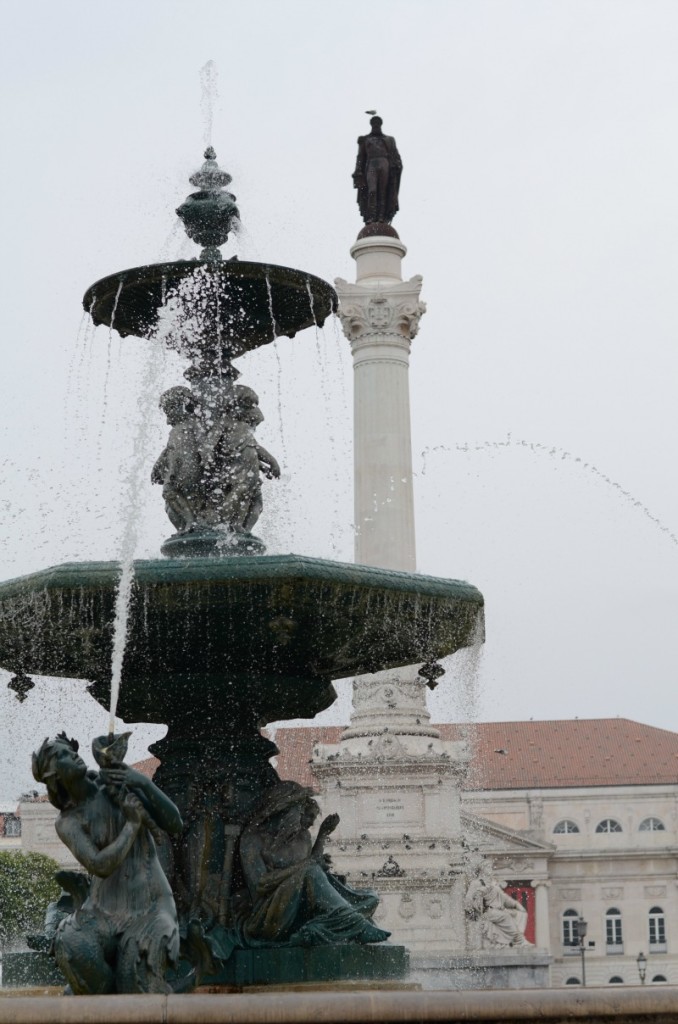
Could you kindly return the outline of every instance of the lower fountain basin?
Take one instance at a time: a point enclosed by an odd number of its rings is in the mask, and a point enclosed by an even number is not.
[[[483,638],[483,597],[468,583],[294,555],[227,558],[166,559],[136,562],[118,712],[128,721],[162,722],[207,705],[248,704],[259,722],[316,714],[334,700],[333,679],[437,659]],[[0,666],[13,671],[91,680],[93,695],[106,707],[109,699],[115,597],[120,571],[117,562],[65,564],[0,584]]]

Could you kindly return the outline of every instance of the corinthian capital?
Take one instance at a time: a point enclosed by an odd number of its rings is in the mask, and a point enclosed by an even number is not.
[[[346,337],[353,343],[360,340],[410,342],[418,332],[420,318],[426,310],[426,304],[419,299],[422,282],[422,275],[417,275],[408,281],[390,285],[381,280],[376,288],[372,285],[352,284],[340,278],[334,282],[340,300],[338,313]]]

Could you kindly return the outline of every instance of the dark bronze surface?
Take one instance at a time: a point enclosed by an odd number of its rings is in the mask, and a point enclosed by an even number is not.
[[[323,280],[301,271],[275,265],[234,260],[214,264],[195,260],[143,266],[116,273],[97,281],[84,293],[83,306],[91,315],[94,323],[112,326],[123,337],[130,335],[146,338],[153,334],[157,326],[158,312],[169,292],[200,271],[206,275],[205,285],[213,300],[213,316],[204,343],[206,348],[220,342],[230,359],[270,342],[279,336],[294,337],[296,333],[317,323],[321,327],[329,314],[337,309],[337,298],[334,289]]]
[[[74,909],[62,915],[53,937],[54,955],[74,994],[146,993],[171,991],[165,971],[178,962],[180,945],[179,924],[172,891],[158,859],[154,837],[181,832],[183,825],[178,809],[150,779],[124,764],[129,732],[119,736],[100,737],[93,743],[93,753],[102,770],[90,771],[78,753],[78,744],[63,734],[45,742],[33,755],[32,767],[35,780],[46,784],[49,800],[59,811],[55,826],[59,837],[90,877],[70,878]]]
[[[470,584],[407,573],[289,555],[144,561],[136,562],[127,647],[123,666],[120,713],[128,721],[162,721],[179,713],[188,700],[226,700],[225,680],[238,678],[238,688],[227,698],[249,702],[258,715],[270,720],[313,715],[326,706],[331,679],[440,658],[474,641],[477,622],[482,619],[482,595]],[[93,680],[95,696],[107,707],[110,673],[115,597],[120,571],[116,562],[67,564],[0,584],[0,665],[13,670]]]
[[[370,134],[358,137],[358,153],[353,178],[354,186],[357,190],[357,202],[365,224],[380,224],[389,225],[399,208],[398,197],[403,164],[394,138],[383,134],[382,129],[382,119],[378,116],[373,116],[370,121],[371,127]]]

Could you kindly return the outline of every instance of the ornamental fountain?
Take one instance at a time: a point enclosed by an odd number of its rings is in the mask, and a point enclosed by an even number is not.
[[[251,532],[262,509],[262,478],[280,475],[276,458],[255,441],[254,430],[263,417],[255,390],[241,384],[233,361],[241,354],[324,321],[338,306],[333,287],[304,271],[221,256],[238,214],[235,197],[226,189],[231,180],[209,148],[202,168],[189,180],[197,188],[177,210],[190,238],[203,248],[196,259],[144,266],[114,273],[89,287],[82,302],[96,324],[173,348],[186,359],[185,382],[157,397],[170,425],[169,437],[152,470],[175,532],[161,545],[162,557],[122,566],[114,562],[69,563],[0,584],[0,664],[25,681],[32,673],[90,680],[89,691],[101,705],[127,720],[167,724],[167,736],[150,749],[161,760],[154,781],[174,811],[163,804],[159,856],[176,904],[183,960],[171,983],[176,990],[203,978],[241,985],[285,981],[402,977],[407,969],[407,951],[382,941],[388,936],[369,921],[377,902],[371,894],[343,889],[322,856],[322,837],[335,829],[337,815],[329,815],[305,860],[303,889],[276,893],[280,906],[259,930],[256,885],[251,884],[253,857],[275,865],[290,809],[302,817],[295,834],[311,847],[308,829],[315,815],[308,793],[293,792],[269,763],[277,748],[259,732],[268,722],[314,716],[335,701],[333,680],[421,664],[423,678],[436,678],[437,660],[477,641],[483,615],[483,596],[469,584],[358,564],[343,564],[295,554],[267,556],[263,542]],[[111,734],[95,740],[95,755],[102,769],[97,783],[124,817],[137,796],[144,808],[128,811],[151,845],[159,835],[153,793],[124,767],[125,739]],[[45,782],[62,812],[73,806],[54,787],[57,754],[78,762],[74,744],[63,737],[36,754],[34,773]],[[327,884],[341,896],[342,929],[327,925],[321,906]],[[111,658],[122,627],[126,642],[119,672],[119,693],[112,693]],[[116,606],[126,575],[130,592],[122,623]],[[106,991],[143,991],[124,980]]]

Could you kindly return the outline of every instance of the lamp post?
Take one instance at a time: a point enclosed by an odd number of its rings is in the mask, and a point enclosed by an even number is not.
[[[577,921],[577,932],[581,958],[582,980],[582,985],[586,987],[585,954],[585,949],[584,940],[587,933],[588,925],[584,918],[580,915]]]
[[[641,950],[636,959],[641,985],[645,984],[646,973],[647,967],[647,958]]]

